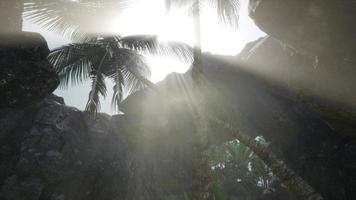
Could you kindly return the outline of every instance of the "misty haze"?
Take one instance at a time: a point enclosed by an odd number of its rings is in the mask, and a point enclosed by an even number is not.
[[[352,200],[356,198],[356,29],[353,25],[356,20],[356,1],[352,0],[113,0],[0,0],[0,200]]]

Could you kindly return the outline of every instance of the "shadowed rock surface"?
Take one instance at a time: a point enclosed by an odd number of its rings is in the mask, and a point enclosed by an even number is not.
[[[85,114],[78,110],[65,105],[62,98],[51,95],[34,105],[25,109],[0,109],[0,144],[1,148],[0,181],[1,186],[0,199],[13,200],[36,200],[45,199],[62,200],[99,199],[110,200],[125,196],[127,191],[128,172],[127,161],[127,139],[116,129],[109,115],[102,115],[94,122],[88,119]]]
[[[58,77],[49,63],[46,58],[49,54],[49,50],[46,41],[40,34],[27,32],[18,33],[9,35],[0,35],[0,64],[1,68],[0,73],[0,92],[1,96],[0,103],[0,107],[26,106],[42,99],[48,94],[55,90],[59,83]]]
[[[323,55],[335,57],[353,58],[356,52],[356,47],[353,42],[356,32],[356,28],[352,25],[356,19],[356,3],[352,0],[339,0],[337,1],[331,0],[250,0],[250,15],[261,29],[270,35],[289,45],[304,55],[313,56],[323,56]]]
[[[286,68],[291,70],[287,77],[296,76],[291,81],[298,81],[307,91],[312,91],[312,95],[316,96],[337,102],[339,108],[346,107],[343,111],[353,112],[355,115],[356,101],[356,67],[356,47],[355,43],[356,28],[352,25],[356,20],[356,2],[352,0],[341,0],[337,1],[329,0],[252,0],[250,3],[250,15],[258,27],[282,44],[286,49],[290,49],[291,54],[299,53],[290,60],[299,62],[297,66],[290,62],[291,66],[285,65],[283,71],[278,72],[272,64],[282,65],[275,62],[281,59],[284,59],[290,56],[274,57],[270,57],[274,52],[275,48],[270,49],[270,53],[265,51],[264,57],[273,62],[262,63],[264,58],[257,60],[259,66],[263,66],[277,73],[284,73]],[[299,59],[301,55],[305,55],[306,58]],[[312,62],[312,65],[304,62]],[[272,56],[280,55],[279,53]],[[310,57],[309,61],[305,60]],[[253,59],[255,63],[257,59]]]
[[[269,80],[246,71],[242,68],[230,63],[233,59],[236,63],[236,58],[209,56],[204,57],[205,67],[204,72],[211,83],[219,92],[219,97],[207,96],[212,107],[217,106],[222,110],[225,120],[229,121],[242,131],[254,137],[262,135],[266,138],[271,149],[288,163],[288,165],[320,192],[327,199],[351,199],[355,194],[353,188],[355,184],[355,161],[356,151],[355,124],[350,124],[345,128],[343,119],[339,121],[325,117],[306,102],[306,100]],[[179,180],[175,175],[167,171],[189,162],[189,156],[177,162],[176,158],[182,158],[172,153],[180,151],[174,148],[186,150],[191,143],[194,132],[190,106],[191,101],[185,99],[189,97],[190,74],[180,75],[173,74],[160,84],[163,90],[164,97],[148,91],[135,94],[126,101],[123,109],[129,119],[135,120],[141,127],[135,134],[139,133],[143,140],[141,145],[149,148],[141,151],[143,162],[140,177],[151,176],[157,178],[149,178],[150,182],[161,181],[162,175],[166,170],[172,180]],[[217,127],[212,126],[210,130],[210,138],[211,144],[217,144],[232,139],[229,135]],[[147,188],[151,194],[162,190],[167,184],[160,183]],[[282,195],[281,199],[292,199]],[[160,153],[149,154],[156,151]],[[145,184],[140,182],[136,184]]]

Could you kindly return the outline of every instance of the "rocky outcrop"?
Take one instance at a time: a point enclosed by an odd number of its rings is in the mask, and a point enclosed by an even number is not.
[[[356,145],[356,127],[346,121],[326,117],[310,106],[311,100],[292,91],[275,81],[253,71],[249,71],[249,66],[243,66],[247,62],[242,62],[241,58],[212,56],[206,55],[204,59],[204,73],[219,95],[206,96],[210,104],[209,109],[220,110],[214,114],[221,116],[244,132],[249,134],[253,137],[262,136],[270,143],[270,148],[292,168],[327,199],[351,199],[355,194],[352,188],[355,184],[355,167]],[[191,106],[194,101],[194,96],[190,91],[190,74],[182,75],[172,74],[161,84],[163,96],[148,91],[136,93],[126,101],[123,109],[129,119],[134,119],[140,128],[135,132],[149,139],[143,139],[140,145],[146,147],[141,152],[141,167],[139,177],[150,176],[146,193],[155,194],[165,194],[161,191],[169,191],[165,186],[162,176],[169,180],[176,180],[175,185],[182,185],[184,179],[179,179],[170,169],[185,169],[179,163],[189,163],[189,153],[183,153],[189,150],[194,134],[194,127]],[[292,67],[298,67],[298,60],[310,63],[307,58],[293,57],[277,42],[270,41],[270,45],[260,46],[261,50],[250,56],[252,62],[265,56],[271,59],[270,65],[280,63],[279,67],[286,67],[279,61],[284,60],[286,64],[296,63]],[[213,126],[209,128],[209,137],[212,145],[230,140],[229,135],[217,127]],[[280,54],[273,54],[271,49],[276,49]],[[180,188],[175,191],[183,191],[184,188]],[[276,63],[270,58],[276,58]],[[215,93],[210,90],[207,94]],[[190,177],[186,173],[183,177]],[[235,65],[238,61],[241,65]]]
[[[94,200],[101,199],[105,200],[120,199],[126,196],[128,177],[128,149],[126,137],[117,129],[116,124],[109,115],[102,114],[95,122],[89,119],[85,113],[74,108],[66,106],[62,98],[50,94],[59,84],[58,77],[47,60],[49,52],[46,41],[38,34],[24,32],[10,35],[1,35],[0,48],[0,92],[1,96],[0,105],[0,199],[9,200]]]
[[[305,93],[312,92],[306,95],[316,96],[327,100],[337,104],[338,109],[333,113],[340,112],[351,112],[356,113],[356,83],[356,62],[355,58],[356,52],[355,40],[356,30],[354,26],[350,26],[356,21],[356,2],[348,0],[341,0],[337,1],[329,0],[252,0],[250,3],[250,15],[259,27],[268,34],[283,45],[286,49],[290,49],[291,54],[297,54],[292,60],[296,60],[299,64],[290,63],[295,69],[288,67],[282,68],[283,74],[288,68],[289,72],[288,77],[292,77],[292,81],[298,81],[303,88]],[[261,63],[257,66],[260,66],[276,64],[275,60],[283,58],[277,57],[268,57],[269,61],[272,58],[272,62]],[[272,50],[264,55],[282,55],[277,52],[274,54]],[[259,62],[264,62],[261,57]],[[301,61],[296,59],[301,57]],[[323,107],[329,107],[329,104]],[[292,57],[290,56],[281,56],[284,57]],[[287,64],[284,60],[283,63]]]
[[[96,122],[87,118],[86,114],[73,108],[65,106],[61,97],[50,96],[26,108],[11,108],[1,109],[0,122],[1,151],[0,198],[5,199],[116,199],[157,199],[166,195],[180,195],[191,188],[191,150],[195,127],[193,118],[191,81],[189,73],[185,75],[172,74],[163,82],[159,84],[162,95],[148,89],[137,93],[127,99],[121,106],[126,115],[109,116],[102,113]],[[331,121],[315,112],[295,94],[264,77],[250,72],[243,67],[236,67],[236,57],[223,57],[207,55],[204,58],[205,66],[204,72],[214,87],[219,91],[219,95],[206,96],[211,104],[210,108],[218,108],[226,119],[253,137],[263,135],[270,144],[270,148],[288,163],[296,171],[328,199],[349,199],[353,196],[354,178],[356,149],[355,138],[333,125],[336,121]],[[213,146],[233,138],[218,127],[210,126],[209,140]],[[262,50],[252,55],[251,59],[263,56]],[[350,134],[356,129],[349,125]]]
[[[353,58],[356,52],[356,48],[353,41],[355,41],[356,28],[352,25],[356,20],[356,3],[351,0],[339,0],[337,1],[331,0],[253,0],[250,3],[250,15],[261,29],[270,35],[278,39],[291,46],[301,53],[311,56],[327,56],[349,58]]]
[[[62,98],[51,95],[34,105],[25,109],[13,109],[9,108],[0,110],[0,159],[0,199],[9,200],[40,200],[44,199],[53,200],[93,200],[102,199],[106,200],[121,199],[126,196],[128,177],[127,139],[120,133],[109,115],[102,115],[95,121],[89,120],[85,113],[73,108],[65,106]]]
[[[21,33],[6,35],[1,35],[0,42],[0,64],[1,68],[0,73],[0,92],[1,96],[0,103],[0,107],[11,107],[28,105],[44,98],[46,95],[51,93],[57,86],[59,82],[58,76],[57,76],[52,67],[46,58],[49,54],[49,50],[46,42],[42,36],[36,33],[23,32]]]

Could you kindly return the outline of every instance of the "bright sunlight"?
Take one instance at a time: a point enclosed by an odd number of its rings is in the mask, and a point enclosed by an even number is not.
[[[143,0],[137,2],[117,15],[117,17],[110,22],[111,26],[111,31],[119,34],[123,36],[149,34],[154,35],[158,35],[160,40],[165,41],[177,41],[186,43],[192,46],[193,42],[192,20],[189,17],[186,10],[182,9],[178,10],[174,9],[167,14],[163,0],[157,0],[151,1]],[[218,24],[217,17],[211,8],[204,8],[201,14],[202,36],[202,47],[204,52],[208,52],[213,54],[230,55],[236,55],[243,49],[246,44],[266,35],[254,23],[248,16],[247,4],[247,0],[241,2],[241,8],[239,26],[237,30]],[[150,57],[149,62],[151,69],[151,81],[156,83],[164,79],[168,74],[173,72],[182,73],[186,72],[190,66],[172,58],[168,58]],[[23,29],[28,31],[39,32],[47,39],[50,50],[71,42],[67,39],[45,30],[38,26],[25,20]],[[85,103],[79,98],[73,97],[72,92],[74,92],[80,96],[85,95],[89,89],[89,81],[87,84],[79,85],[72,88],[70,93],[69,90],[56,90],[56,94],[63,96],[68,104],[84,109]],[[110,97],[103,101],[102,111],[112,113],[110,106]]]
[[[123,35],[148,34],[158,35],[160,40],[167,41],[178,41],[193,45],[194,41],[193,36],[193,23],[186,9],[174,10],[167,14],[163,0],[157,0],[155,1],[143,1],[138,3],[125,11],[117,19],[117,21],[113,21],[113,31]],[[242,2],[240,21],[240,25],[239,29],[230,28],[219,24],[217,17],[213,9],[209,7],[204,8],[201,15],[202,33],[202,47],[203,51],[215,54],[231,55],[235,55],[240,52],[247,42],[252,41],[266,34],[259,30],[248,16],[247,11],[247,2]],[[187,70],[189,66],[174,59],[151,58],[152,75],[151,80],[157,82],[165,78],[165,76],[171,72],[183,73]]]

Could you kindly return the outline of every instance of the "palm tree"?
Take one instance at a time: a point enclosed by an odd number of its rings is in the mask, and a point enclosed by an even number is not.
[[[216,13],[220,21],[225,25],[236,28],[238,27],[239,16],[240,2],[239,0],[165,0],[167,9],[171,9],[171,7],[187,7],[191,12],[194,22],[194,40],[195,38],[194,47],[194,62],[192,68],[192,74],[195,80],[196,81],[200,81],[198,77],[202,75],[202,64],[201,37],[201,9],[204,3],[209,6],[216,9]]]
[[[194,58],[192,68],[192,77],[195,83],[196,91],[200,91],[199,87],[203,84],[204,79],[202,62],[201,35],[201,7],[203,4],[203,0],[166,0],[166,6],[169,10],[172,5],[181,6],[186,6],[192,10],[192,15],[194,23],[194,39],[195,39],[193,52]],[[208,125],[207,126],[208,121],[205,117],[204,113],[204,109],[201,104],[202,98],[197,95],[198,99],[195,105],[196,109],[195,118],[198,138],[199,138],[195,145],[193,155],[194,155],[193,164],[197,168],[202,168],[199,166],[208,166],[207,159],[203,152],[204,150],[204,146],[207,146],[206,134]],[[230,26],[236,27],[238,26],[239,10],[239,0],[208,0],[207,2],[212,7],[216,8],[220,21]],[[209,168],[206,167],[203,173],[194,173],[203,169],[193,169],[193,199],[214,199],[211,189],[212,183],[212,177]]]
[[[147,86],[154,89],[155,85],[148,80],[150,73],[149,67],[143,54],[147,53],[156,55],[177,57],[183,61],[188,62],[192,59],[189,46],[178,43],[159,43],[156,36],[146,36],[148,35],[122,37],[115,35],[116,36],[95,37],[84,43],[74,43],[66,45],[52,51],[49,56],[49,60],[53,65],[61,80],[60,86],[65,88],[72,84],[77,84],[89,79],[92,81],[89,97],[85,108],[94,119],[100,109],[100,96],[106,97],[107,91],[105,80],[108,78],[114,82],[112,102],[114,109],[119,110],[119,105],[123,98],[128,95]]]

